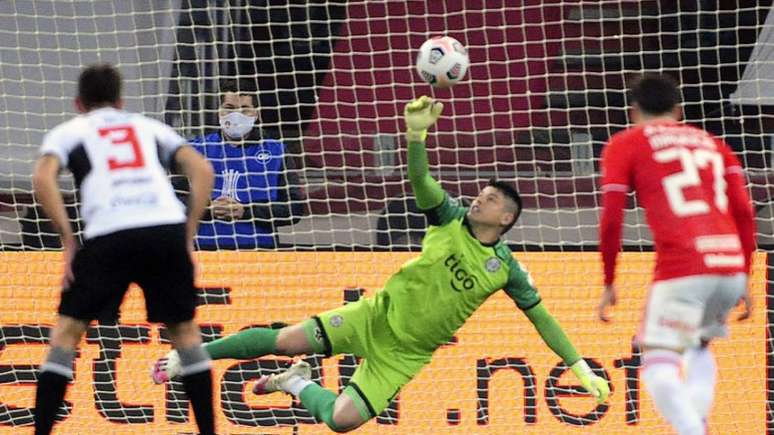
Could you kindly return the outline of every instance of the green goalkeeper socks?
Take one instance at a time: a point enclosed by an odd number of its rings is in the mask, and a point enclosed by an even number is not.
[[[299,398],[302,404],[318,421],[323,421],[331,430],[339,432],[333,420],[333,411],[337,395],[331,391],[326,389],[315,383],[312,383],[303,389],[299,395]]]
[[[205,344],[204,348],[213,360],[228,358],[237,359],[251,359],[274,353],[276,349],[276,344],[279,330],[266,328],[252,328]]]

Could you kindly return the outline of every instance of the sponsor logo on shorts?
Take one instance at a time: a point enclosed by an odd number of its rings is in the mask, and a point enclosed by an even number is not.
[[[451,254],[445,259],[444,264],[452,274],[452,279],[450,280],[450,284],[453,290],[460,292],[464,290],[468,291],[479,285],[479,280],[477,276],[469,272],[461,266],[464,255]]]
[[[695,331],[696,329],[695,327],[684,322],[680,320],[672,319],[663,317],[659,317],[658,322],[659,326],[662,326],[671,329],[689,333]]]
[[[344,320],[342,316],[340,315],[335,315],[330,318],[329,322],[331,326],[337,328],[341,326],[343,324]]]
[[[490,257],[485,263],[485,267],[488,272],[493,273],[499,270],[501,266],[501,263],[499,259],[495,257]]]

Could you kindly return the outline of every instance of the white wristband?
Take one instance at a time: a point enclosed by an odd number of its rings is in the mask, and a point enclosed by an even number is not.
[[[584,359],[581,359],[575,363],[571,367],[571,369],[575,375],[579,377],[583,375],[589,376],[593,375],[593,371],[588,364]]]

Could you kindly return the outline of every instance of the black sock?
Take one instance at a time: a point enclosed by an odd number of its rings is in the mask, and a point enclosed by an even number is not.
[[[213,404],[212,379],[211,370],[207,370],[183,376],[182,379],[185,391],[191,403],[197,425],[201,435],[215,435],[214,425]]]
[[[62,404],[68,383],[70,379],[60,374],[48,371],[43,371],[38,375],[34,416],[35,422],[35,435],[46,435],[50,434],[57,414]]]

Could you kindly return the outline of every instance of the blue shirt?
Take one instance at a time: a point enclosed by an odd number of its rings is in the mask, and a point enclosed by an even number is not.
[[[275,140],[263,140],[244,146],[234,146],[224,141],[219,131],[207,135],[194,138],[191,142],[194,148],[210,162],[215,172],[215,179],[212,194],[212,200],[224,196],[232,198],[247,207],[254,203],[276,201],[278,194],[277,188],[281,183],[282,172],[284,168],[284,158],[285,144]],[[275,241],[272,227],[255,225],[255,220],[242,220],[226,221],[213,219],[201,222],[197,236],[197,243],[200,248],[253,249],[259,247],[275,247]]]

